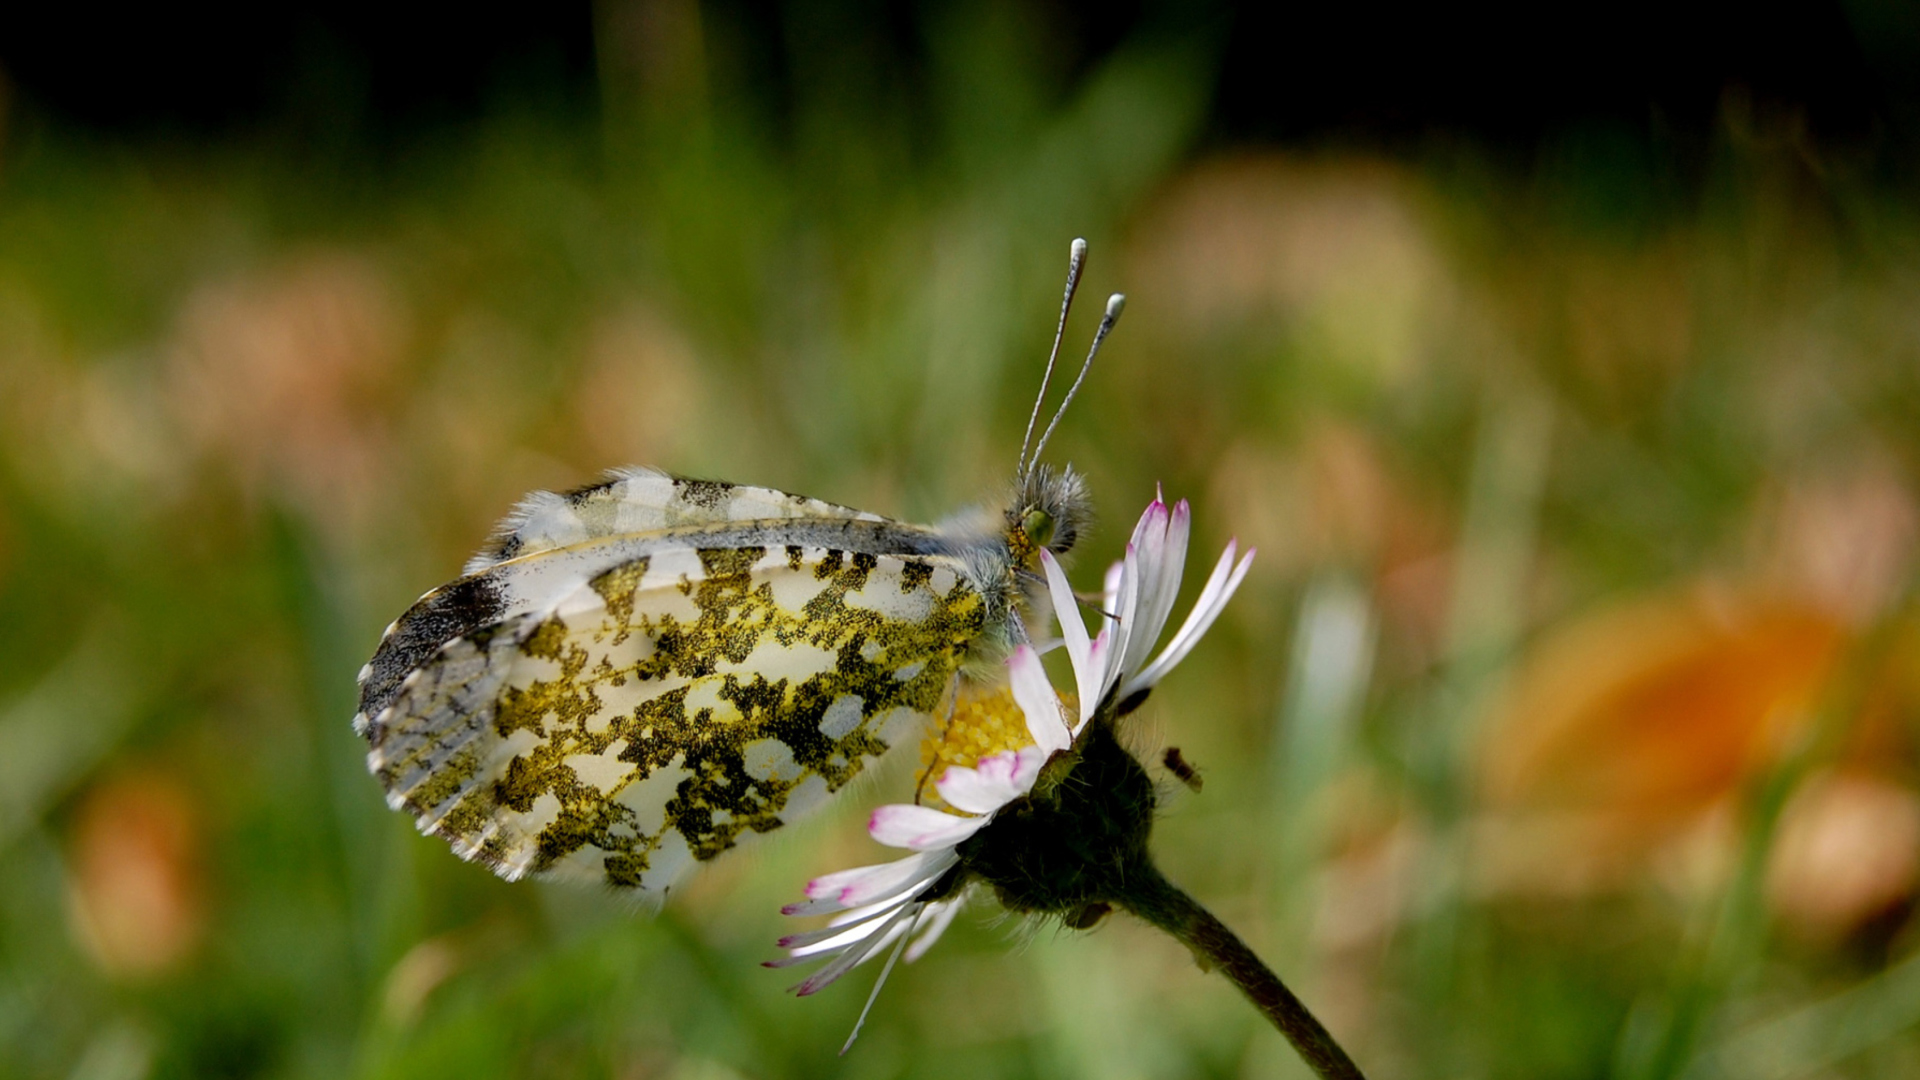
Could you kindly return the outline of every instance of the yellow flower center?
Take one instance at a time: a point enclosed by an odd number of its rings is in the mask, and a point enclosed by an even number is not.
[[[975,768],[981,759],[1001,752],[1015,751],[1032,743],[1025,716],[1007,685],[986,686],[962,680],[949,722],[931,731],[921,745],[922,778],[918,801],[924,804],[944,805],[933,786],[948,768],[955,766]],[[1070,710],[1075,706],[1071,699],[1062,694],[1063,708]]]

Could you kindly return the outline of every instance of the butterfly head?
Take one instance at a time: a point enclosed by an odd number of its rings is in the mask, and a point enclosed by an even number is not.
[[[1051,466],[1039,465],[1027,471],[1020,479],[1018,490],[1005,511],[1005,537],[1017,564],[1028,569],[1038,569],[1038,552],[1043,548],[1059,556],[1069,552],[1091,520],[1091,501],[1083,478],[1069,467],[1055,471]]]

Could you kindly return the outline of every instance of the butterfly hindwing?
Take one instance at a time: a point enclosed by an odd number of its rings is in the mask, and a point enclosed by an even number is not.
[[[843,786],[917,721],[935,712],[984,625],[987,606],[957,560],[942,555],[876,554],[797,544],[694,546],[675,532],[628,542],[648,549],[548,591],[546,605],[527,605],[522,597],[541,591],[520,578],[476,575],[431,595],[396,625],[381,653],[426,653],[424,642],[464,619],[470,621],[424,656],[377,657],[362,693],[370,765],[396,805],[408,808],[423,826],[511,879],[525,874],[603,880],[624,887],[663,891],[683,869],[786,822]],[[489,595],[446,599],[460,588]],[[525,560],[570,562],[556,553]]]

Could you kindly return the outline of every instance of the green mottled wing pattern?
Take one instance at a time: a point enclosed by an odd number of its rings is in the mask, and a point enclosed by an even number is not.
[[[702,546],[698,527],[731,517],[717,498],[711,516],[610,547],[563,537],[516,564],[511,541],[468,577],[430,595],[394,626],[363,676],[360,727],[370,742],[369,764],[395,807],[411,811],[422,828],[509,878],[533,875],[604,881],[622,887],[663,893],[686,868],[791,820],[849,782],[871,760],[937,709],[988,620],[988,605],[959,558],[935,552],[878,553],[780,541],[839,527],[889,545],[896,541],[872,516],[812,528],[734,527],[721,546]],[[672,485],[649,474],[627,480]]]

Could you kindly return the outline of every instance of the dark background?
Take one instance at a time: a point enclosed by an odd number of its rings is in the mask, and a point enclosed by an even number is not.
[[[1820,144],[1903,158],[1920,98],[1920,7],[1896,0],[1634,3],[1517,6],[1426,4],[1041,4],[1044,41],[1063,88],[1134,34],[1192,34],[1220,49],[1210,137],[1219,142],[1340,140],[1403,147],[1452,136],[1522,151],[1573,127],[1608,124],[1683,143],[1709,137],[1731,94],[1762,113],[1796,115]],[[595,100],[594,6],[574,2],[530,5],[303,3],[220,9],[129,4],[15,4],[0,16],[0,62],[29,113],[116,139],[223,138],[267,128],[307,127],[379,142],[403,141],[423,128],[474,120],[499,101],[542,102],[558,111]],[[744,49],[739,84],[776,127],[800,80],[792,54],[826,43],[843,63],[808,71],[879,84],[912,100],[930,23],[926,6],[852,2],[829,7],[733,2],[705,4],[704,19]]]

